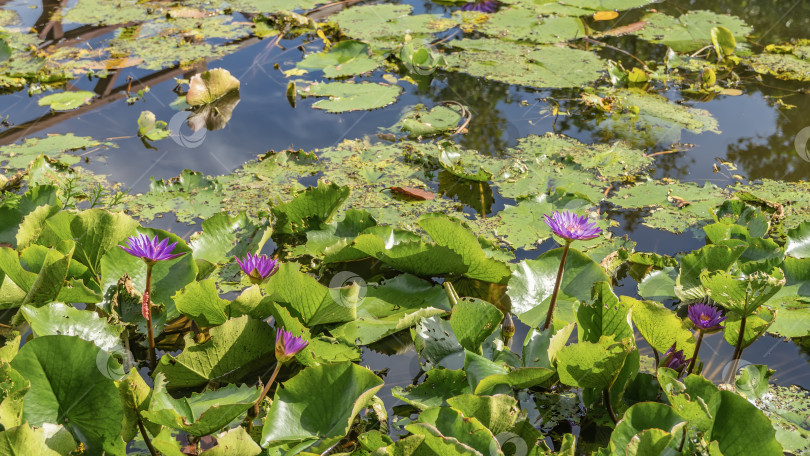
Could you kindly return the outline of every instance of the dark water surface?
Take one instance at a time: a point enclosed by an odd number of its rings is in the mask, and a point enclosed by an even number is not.
[[[194,143],[181,144],[168,139],[156,143],[157,150],[146,148],[137,135],[137,117],[147,109],[163,120],[185,115],[169,106],[176,97],[172,76],[153,84],[143,100],[129,107],[122,98],[93,109],[68,112],[58,121],[48,120],[49,108],[37,106],[35,99],[23,92],[0,96],[0,117],[19,127],[46,115],[45,119],[24,127],[0,128],[0,145],[20,138],[67,132],[115,142],[117,149],[88,151],[86,167],[137,193],[148,191],[150,178],[171,178],[186,168],[212,175],[227,174],[266,151],[291,148],[308,150],[333,146],[344,140],[367,136],[373,141],[381,129],[396,124],[405,108],[417,103],[431,104],[450,99],[467,105],[473,114],[468,133],[457,139],[465,147],[496,156],[526,135],[553,132],[569,135],[589,144],[613,140],[594,120],[578,113],[579,90],[536,90],[489,82],[458,73],[438,73],[427,89],[403,83],[405,91],[396,104],[380,110],[333,115],[311,108],[312,99],[300,100],[294,109],[284,96],[288,80],[275,65],[287,70],[303,56],[300,48],[315,38],[305,37],[280,42],[284,49],[269,46],[270,40],[255,40],[236,53],[207,64],[207,68],[224,67],[241,81],[240,100],[229,123],[223,129],[207,132],[199,139],[185,126],[181,133]],[[808,85],[744,75],[742,96],[719,96],[710,101],[685,100],[686,105],[709,110],[717,120],[722,133],[683,134],[679,141],[695,147],[657,157],[653,176],[726,186],[737,181],[731,174],[739,174],[745,181],[763,179],[805,180],[810,173],[810,164],[795,151],[794,140],[799,131],[810,125]],[[669,14],[698,9],[735,14],[753,26],[760,45],[806,36],[810,27],[810,1],[668,1],[650,6]],[[745,363],[766,364],[777,371],[772,380],[779,384],[797,384],[810,389],[810,355],[793,343],[767,335],[744,352]],[[672,255],[705,245],[702,233],[675,235],[641,226],[638,215],[627,211],[610,213],[620,224],[615,234],[628,234],[637,243],[636,250]],[[420,370],[413,351],[388,356],[366,348],[362,362],[376,370],[389,368],[385,388],[380,394],[389,406],[398,403],[390,395],[390,387],[409,384]],[[707,377],[719,382],[733,349],[719,335],[708,336],[703,344]],[[611,43],[635,55],[662,60],[665,48],[626,37]],[[0,1],[0,5],[17,11],[26,26],[33,26],[43,9],[38,1]],[[124,84],[129,75],[136,82],[154,76],[154,72],[136,69],[122,69],[116,85]],[[152,224],[185,235],[197,230],[164,217]],[[457,7],[411,1],[418,11],[437,13],[454,11]],[[548,98],[554,98],[570,115],[556,118],[549,114]],[[635,296],[635,282],[628,279],[619,284],[617,293]],[[736,172],[713,172],[718,159],[736,164]],[[553,245],[549,242],[537,250],[518,252],[518,259],[534,258]],[[629,12],[611,25],[617,26],[637,21],[642,12]],[[95,90],[97,82],[81,78],[71,82],[80,90]],[[603,51],[603,56],[632,65],[632,61],[617,52]],[[495,193],[490,214],[510,203]],[[527,328],[520,325],[512,348],[518,352]],[[670,144],[649,146],[649,152],[664,152]],[[676,88],[664,94],[674,100],[683,98]],[[467,207],[468,214],[475,215],[480,209]],[[379,70],[367,79],[379,80]],[[173,77],[183,77],[185,72],[177,70]]]

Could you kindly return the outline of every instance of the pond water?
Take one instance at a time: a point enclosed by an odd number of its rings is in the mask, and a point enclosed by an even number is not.
[[[386,136],[411,105],[454,101],[466,106],[471,116],[465,131],[452,138],[463,147],[493,158],[506,157],[522,137],[552,133],[569,136],[587,144],[610,144],[621,138],[655,158],[649,176],[724,187],[767,179],[802,182],[810,173],[810,159],[797,150],[796,137],[810,125],[810,84],[739,70],[733,85],[739,92],[713,95],[685,93],[686,84],[658,85],[657,92],[679,105],[707,110],[716,121],[716,131],[644,131],[636,126],[620,129],[581,102],[582,88],[546,89],[530,88],[439,69],[425,84],[399,83],[404,90],[395,103],[379,109],[333,114],[311,107],[319,98],[302,98],[293,107],[286,96],[290,79],[283,72],[294,68],[304,54],[323,50],[323,41],[312,32],[298,36],[247,38],[232,53],[185,69],[149,70],[131,66],[117,71],[109,93],[103,79],[80,77],[68,82],[68,90],[89,90],[104,95],[78,110],[54,114],[24,90],[0,94],[0,146],[47,135],[71,133],[113,143],[116,148],[92,148],[82,152],[83,167],[136,194],[149,192],[151,179],[169,179],[188,169],[212,176],[228,175],[268,151],[332,148],[347,139],[366,138],[373,143],[386,142]],[[810,0],[694,1],[664,1],[621,13],[616,19],[592,26],[605,29],[635,24],[652,10],[676,16],[688,11],[706,10],[740,17],[754,29],[748,47],[757,53],[767,45],[806,37],[810,26]],[[172,104],[177,99],[175,78],[187,78],[201,70],[224,67],[241,82],[237,103],[228,122],[221,129],[191,131],[185,121],[189,114]],[[679,234],[644,226],[645,209],[621,208],[602,201],[598,209],[618,224],[611,229],[615,236],[627,235],[636,242],[635,251],[674,256],[706,245],[702,229],[689,229]],[[810,344],[766,334],[745,351],[742,363],[765,364],[776,371],[770,382],[810,388]],[[364,348],[362,363],[374,370],[387,369],[384,388],[379,394],[389,408],[402,403],[391,396],[390,387],[410,385],[421,370],[406,330],[396,341]],[[495,216],[517,200],[502,196],[497,186],[478,189],[450,174],[435,173],[422,180],[431,191],[459,202],[461,210],[470,221]],[[668,47],[628,35],[610,38],[610,45],[627,53],[601,47],[599,56],[621,62],[628,69],[638,64],[630,55],[663,63]],[[718,383],[723,379],[734,349],[717,333],[703,341],[704,376]],[[1,8],[18,14],[17,26],[47,32],[42,16],[58,9],[60,2],[0,1]],[[148,110],[180,131],[179,136],[147,144],[137,134],[138,115]],[[459,4],[412,0],[377,2],[412,5],[415,13],[451,15]],[[200,224],[180,223],[169,213],[147,224],[186,237],[200,229]],[[81,36],[81,45],[93,50],[120,31],[113,29]],[[557,245],[550,238],[534,249],[516,249],[516,261],[534,259]],[[615,293],[639,298],[636,281],[625,274],[618,279]],[[142,98],[128,105],[122,90],[130,77],[134,87],[150,86]],[[379,69],[354,80],[384,83],[386,71]],[[436,34],[436,40],[459,40],[457,28]],[[514,347],[519,347],[529,329],[519,321]],[[652,357],[652,351],[641,337],[636,337],[643,356]],[[82,25],[65,21],[61,26],[66,35]],[[302,184],[314,186],[319,176],[301,176]],[[233,13],[237,21],[250,21],[254,15]],[[263,253],[273,253],[276,243],[268,242]],[[329,270],[320,282],[327,283],[336,270]],[[308,79],[322,79],[317,71],[306,75]],[[69,0],[62,7],[69,10],[77,0]]]

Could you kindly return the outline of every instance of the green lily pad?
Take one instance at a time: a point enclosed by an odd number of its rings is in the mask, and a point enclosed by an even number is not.
[[[561,382],[567,385],[582,388],[594,388],[600,390],[610,387],[619,374],[629,353],[635,349],[632,339],[628,339],[629,343],[621,342],[614,342],[612,338],[602,338],[598,343],[582,342],[571,345],[562,348],[557,355],[557,370]]]
[[[261,444],[265,446],[272,443],[344,437],[356,415],[365,407],[383,385],[383,381],[368,369],[352,363],[340,363],[307,368],[277,389],[262,431]]]
[[[653,13],[643,17],[647,25],[636,34],[641,38],[652,42],[666,45],[678,52],[693,52],[704,46],[712,44],[711,37],[712,28],[722,26],[728,29],[738,41],[743,41],[746,36],[754,30],[741,19],[735,16],[718,14],[710,11],[697,10],[688,12],[676,18],[662,13]]]
[[[485,23],[477,28],[481,32],[493,37],[532,42],[540,44],[546,44],[562,42],[583,37],[585,33],[584,25],[578,18],[562,16],[541,17],[534,10],[519,8],[506,8],[490,16]]]
[[[77,91],[75,92],[64,92],[50,95],[40,98],[37,102],[39,106],[47,106],[56,111],[66,111],[75,109],[89,103],[89,100],[96,96],[95,93],[87,91]]]
[[[383,62],[378,58],[370,57],[371,51],[368,44],[352,40],[339,42],[329,49],[319,53],[309,54],[296,64],[297,68],[309,70],[322,70],[325,78],[336,78],[357,75],[370,72],[376,69]]]
[[[427,14],[411,15],[413,7],[411,5],[379,4],[377,5],[362,5],[346,9],[331,17],[330,20],[337,24],[343,33],[351,37],[365,41],[374,40],[390,40],[397,43],[401,42],[406,34],[420,35],[427,35],[443,31],[455,25],[455,21],[442,18],[441,16]]]
[[[328,97],[328,99],[315,102],[313,107],[332,113],[338,113],[362,110],[371,110],[384,107],[394,103],[402,91],[402,87],[385,84],[378,84],[365,82],[357,84],[340,82],[314,84],[299,90],[299,94],[303,96]]]
[[[453,397],[471,392],[463,370],[454,370],[439,368],[428,370],[426,379],[418,385],[409,385],[404,388],[398,386],[392,387],[392,395],[397,398],[421,410],[446,405],[448,400]]]
[[[448,70],[463,72],[474,76],[507,83],[540,88],[560,88],[585,86],[601,76],[604,65],[601,59],[591,52],[570,48],[550,46],[530,46],[494,39],[463,39],[454,41],[452,45],[463,50],[447,56]]]
[[[806,81],[810,80],[810,62],[806,59],[810,53],[810,40],[800,40],[794,45],[768,45],[763,53],[753,55],[745,60],[756,72],[763,74],[770,74],[780,79],[802,81]]]
[[[121,339],[122,326],[115,326],[100,317],[93,311],[76,309],[61,303],[50,303],[49,305],[38,308],[25,305],[20,310],[34,333],[36,337],[55,335],[76,336],[86,341],[94,343],[98,348],[107,352],[121,354],[125,351]]]
[[[462,118],[460,110],[456,105],[438,105],[428,110],[424,105],[418,104],[413,107],[393,128],[399,127],[402,131],[407,132],[409,138],[427,137],[452,132],[456,130]]]
[[[186,103],[191,106],[198,106],[211,103],[223,97],[231,92],[239,90],[240,84],[239,80],[231,75],[229,71],[221,68],[215,68],[193,76],[190,80],[188,91],[186,95]]]
[[[118,392],[112,379],[104,375],[97,366],[100,350],[96,345],[74,336],[41,336],[27,342],[11,362],[11,366],[31,382],[31,388],[25,395],[23,417],[30,425],[41,426],[45,423],[57,423],[72,429],[75,436],[85,444],[90,454],[101,454],[103,450],[114,455],[123,452],[124,443],[120,438],[122,423],[124,415]]]

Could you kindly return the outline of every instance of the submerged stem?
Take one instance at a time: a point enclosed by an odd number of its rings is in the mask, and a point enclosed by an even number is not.
[[[147,264],[146,285],[143,296],[142,309],[142,314],[147,320],[148,344],[149,344],[148,355],[147,353],[150,370],[154,371],[156,367],[156,354],[151,305],[150,299],[151,289],[151,279],[153,264]]]
[[[696,363],[697,358],[704,334],[702,330],[698,329],[698,337],[692,359],[691,360],[685,376],[687,376],[691,374]]]
[[[603,390],[603,398],[606,408],[611,419],[614,424],[617,424],[618,422],[617,418],[613,410],[610,398],[610,392],[608,387]]]
[[[570,240],[566,240],[560,263],[556,280],[546,319],[541,329],[543,331],[547,330],[551,324],[561,283],[564,267],[571,242]]]

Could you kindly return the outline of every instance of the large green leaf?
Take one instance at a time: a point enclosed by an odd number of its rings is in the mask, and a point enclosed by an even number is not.
[[[478,30],[490,36],[512,40],[528,41],[541,44],[556,43],[583,37],[585,33],[583,22],[577,18],[561,16],[542,17],[532,10],[521,8],[506,8],[492,15]]]
[[[235,419],[253,405],[258,399],[260,395],[260,390],[246,385],[239,387],[232,384],[217,390],[208,390],[201,393],[194,393],[188,398],[174,399],[166,390],[166,379],[163,373],[158,373],[155,378],[155,383],[148,410],[142,412],[143,417],[154,423],[177,429],[195,436],[202,436],[210,434],[222,428]]]
[[[383,381],[368,369],[351,363],[340,363],[307,368],[277,389],[263,428],[261,442],[263,446],[276,442],[323,439],[345,436],[355,416],[360,412],[383,385]]]
[[[124,327],[113,325],[91,310],[80,310],[61,303],[52,303],[38,308],[27,305],[22,306],[20,310],[36,337],[55,335],[76,336],[82,339],[93,343],[106,352],[122,354],[125,350],[121,341],[121,333]]]
[[[635,349],[631,339],[623,342],[614,342],[609,338],[604,338],[597,343],[581,342],[567,346],[560,350],[557,356],[557,371],[560,377],[560,381],[566,385],[583,388],[594,388],[600,390],[611,386],[619,374],[629,353]]]
[[[206,280],[192,282],[177,293],[173,297],[178,312],[189,317],[203,327],[221,325],[228,319],[229,309],[229,302],[220,298],[216,287],[216,283],[211,279],[204,279]]]
[[[70,434],[61,426],[56,427],[50,424],[34,429],[26,423],[19,426],[3,430],[0,434],[0,454],[12,456],[34,455],[41,456],[66,456],[74,450],[76,445]]]
[[[508,395],[501,394],[492,396],[481,396],[468,394],[464,394],[448,399],[448,404],[454,408],[462,412],[465,417],[474,417],[492,432],[496,436],[502,432],[506,431],[513,426],[519,415],[520,410],[516,399]]]
[[[417,34],[426,35],[442,31],[455,25],[457,21],[449,20],[443,20],[440,16],[427,14],[413,15],[408,14],[414,9],[411,5],[379,4],[375,5],[362,5],[344,10],[330,18],[339,26],[342,32],[348,36],[366,41],[377,39],[387,39],[392,40],[397,44],[403,42],[406,35],[411,34]]]
[[[463,444],[475,449],[482,455],[495,456],[502,456],[498,442],[490,430],[474,417],[462,415],[460,411],[452,407],[434,407],[426,410],[420,414],[416,423],[404,426],[407,430],[416,435],[421,435],[430,432],[425,425],[429,425],[446,437],[453,438]]]
[[[464,366],[465,351],[454,334],[449,322],[437,316],[423,318],[415,327],[413,333],[414,345],[420,356],[425,371],[441,366],[450,369],[459,369]]]
[[[673,438],[682,434],[682,425],[685,421],[673,408],[667,405],[653,402],[641,402],[633,405],[626,411],[622,419],[616,426],[611,436],[610,447],[616,454],[631,454],[627,450],[636,435],[646,430],[659,429],[666,432],[671,438],[647,436],[646,438],[638,437],[638,441],[651,439],[655,441],[654,447],[658,446],[660,441],[666,442],[664,446],[672,441],[676,446],[679,440]],[[649,445],[649,443],[643,443],[639,442],[638,445]],[[640,456],[647,453],[635,453]]]
[[[313,277],[299,270],[300,265],[296,263],[282,263],[277,272],[264,283],[263,288],[271,299],[278,303],[285,304],[293,315],[301,319],[302,323],[308,326],[329,323],[340,323],[354,320],[357,316],[357,308],[358,302],[343,295],[340,289],[331,289],[321,284]]]
[[[24,345],[10,365],[31,382],[31,387],[24,399],[23,417],[32,425],[40,426],[44,423],[55,423],[63,425],[87,446],[88,454],[100,454],[104,451],[115,454],[123,450],[123,442],[120,438],[122,423],[124,416],[120,398],[113,380],[104,375],[97,366],[100,350],[96,345],[74,336],[44,336],[35,338]]]
[[[419,219],[418,223],[428,234],[437,245],[446,247],[459,255],[463,261],[469,268],[464,274],[470,278],[497,283],[505,283],[509,277],[510,271],[509,266],[488,256],[482,247],[482,240],[478,238],[461,222],[444,214],[427,214]]]
[[[592,299],[589,303],[580,305],[577,311],[578,335],[579,341],[584,341],[596,343],[603,336],[613,336],[617,341],[633,335],[633,330],[628,318],[628,314],[630,310],[630,304],[626,301],[619,301],[608,282],[597,282],[592,289]]]
[[[459,299],[454,308],[450,320],[451,327],[461,346],[470,351],[481,354],[481,345],[498,327],[503,318],[503,314],[497,307],[483,300],[465,297]]]
[[[563,248],[556,248],[545,253],[535,260],[525,260],[518,264],[509,281],[508,294],[512,302],[512,313],[529,326],[539,326],[545,319],[556,279]],[[556,318],[566,322],[575,322],[574,305],[576,301],[584,301],[590,299],[590,288],[595,283],[609,280],[601,266],[579,251],[571,248],[568,253],[555,311]]]
[[[246,430],[242,427],[236,427],[217,436],[217,445],[201,453],[201,456],[257,456],[262,452],[262,448],[256,444]]]
[[[404,388],[398,386],[392,387],[392,395],[397,398],[421,410],[446,405],[449,398],[471,392],[464,370],[453,370],[441,368],[435,368],[428,371],[426,379],[417,385],[409,385]]]
[[[225,321],[227,322],[210,330],[210,339],[201,343],[195,342],[192,334],[187,334],[184,340],[186,349],[175,357],[169,354],[164,355],[159,362],[154,374],[164,374],[168,381],[170,389],[203,385],[210,381],[236,381],[258,365],[269,364],[273,358],[275,339],[275,331],[267,323],[243,316]]]
[[[784,454],[782,448],[775,437],[775,431],[771,425],[770,420],[758,409],[744,398],[731,391],[719,391],[720,403],[714,412],[714,421],[708,437],[719,442],[719,448],[724,456],[740,456],[756,454],[766,456],[771,455],[776,456]]]
[[[660,304],[652,301],[640,301],[624,296],[621,301],[630,305],[632,320],[641,335],[649,345],[659,352],[664,354],[674,343],[678,350],[683,350],[686,359],[691,358],[695,347],[695,340],[689,328],[689,323],[679,317],[672,311]]]

